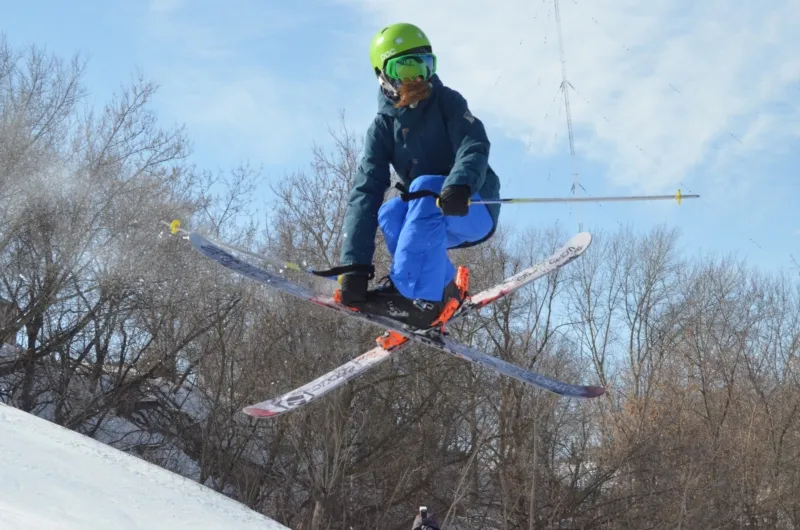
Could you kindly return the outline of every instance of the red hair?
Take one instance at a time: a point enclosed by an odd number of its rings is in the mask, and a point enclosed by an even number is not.
[[[430,95],[430,86],[428,81],[420,80],[411,81],[405,82],[400,86],[399,91],[400,99],[395,105],[396,108],[406,107],[414,104],[426,98]]]

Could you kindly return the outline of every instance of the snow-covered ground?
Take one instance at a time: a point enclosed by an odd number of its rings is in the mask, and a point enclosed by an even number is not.
[[[204,486],[87,437],[0,403],[0,527],[4,530],[113,530],[248,529],[270,530],[287,528]]]

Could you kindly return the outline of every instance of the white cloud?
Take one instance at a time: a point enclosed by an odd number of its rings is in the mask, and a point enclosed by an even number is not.
[[[800,74],[800,7],[796,0],[776,0],[769,2],[661,0],[560,0],[567,75],[575,90],[570,93],[576,147],[579,157],[605,165],[611,183],[650,193],[676,189],[691,171],[701,167],[712,175],[761,150],[786,149],[788,138],[800,136],[800,106],[798,102]],[[468,97],[474,112],[509,135],[527,143],[535,155],[566,153],[566,128],[562,97],[553,103],[562,77],[552,0],[464,0],[459,2],[342,0],[368,13],[376,29],[395,21],[415,22],[427,32],[439,57],[442,80]]]

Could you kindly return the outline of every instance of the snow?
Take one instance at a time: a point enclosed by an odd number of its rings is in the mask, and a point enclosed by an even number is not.
[[[9,406],[0,404],[0,527],[4,530],[100,530],[217,529],[251,529],[270,530],[287,528],[241,504],[195,482],[85,436]]]

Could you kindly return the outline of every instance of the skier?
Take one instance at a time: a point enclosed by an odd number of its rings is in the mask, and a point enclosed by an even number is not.
[[[412,530],[440,530],[438,523],[433,516],[427,509],[425,506],[421,506],[412,525]]]
[[[455,282],[456,271],[447,254],[447,249],[473,246],[488,240],[495,232],[500,209],[498,204],[470,206],[470,200],[499,198],[500,181],[488,163],[490,144],[482,122],[471,114],[463,95],[443,84],[436,73],[437,61],[428,38],[419,27],[405,22],[386,26],[376,34],[370,45],[371,63],[379,84],[378,112],[367,132],[364,153],[350,193],[344,224],[341,266],[336,268],[341,287],[337,294],[341,303],[364,312],[388,316],[417,328],[426,328],[434,323],[450,299],[463,296]],[[390,272],[374,290],[368,290],[368,282],[374,275],[374,240],[379,225],[393,261]],[[384,203],[384,195],[390,185],[390,164],[398,175],[407,196],[394,198]]]

